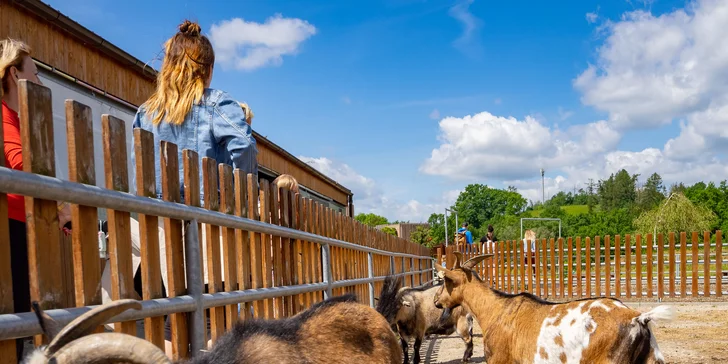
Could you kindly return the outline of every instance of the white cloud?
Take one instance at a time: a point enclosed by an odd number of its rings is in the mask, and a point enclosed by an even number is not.
[[[597,51],[596,63],[590,66],[574,80],[574,85],[582,94],[582,103],[610,113],[609,121],[622,128],[655,127],[669,123],[674,119],[705,110],[713,100],[728,93],[728,38],[715,29],[724,29],[728,21],[728,0],[699,0],[689,3],[687,7],[657,16],[643,10],[638,10],[624,14],[619,22],[608,22],[603,28],[607,36],[604,43]]]
[[[469,9],[474,0],[461,0],[449,9],[449,15],[459,21],[463,28],[463,34],[453,42],[453,46],[465,53],[474,56],[480,55],[481,49],[480,45],[478,42],[478,32],[483,22],[473,14]]]
[[[374,213],[387,217],[391,222],[395,220],[417,222],[425,222],[431,213],[441,211],[446,207],[453,204],[461,191],[453,190],[446,191],[439,197],[427,202],[422,202],[412,199],[406,201],[387,196],[380,187],[372,179],[362,175],[345,163],[340,163],[324,157],[318,158],[299,156],[298,158],[315,168],[322,173],[352,190],[354,197],[355,213]]]
[[[613,130],[603,121],[571,127],[564,132],[544,125],[532,116],[527,116],[523,121],[510,117],[494,116],[486,111],[462,118],[448,117],[441,120],[439,124],[441,145],[432,151],[430,158],[420,167],[420,171],[428,174],[446,176],[453,179],[468,180],[481,180],[485,178],[504,179],[517,179],[537,175],[539,168],[555,169],[581,164],[591,160],[594,156],[608,151],[615,147],[620,139],[620,134]]]
[[[559,107],[558,110],[558,115],[560,120],[563,121],[567,120],[569,118],[574,115],[574,112],[569,110],[566,110],[561,107]]]
[[[595,12],[588,12],[590,13],[586,13],[586,18],[587,22],[591,24],[596,22],[598,18],[598,14]]]
[[[304,20],[296,18],[284,18],[279,13],[267,19],[263,24],[238,18],[222,21],[213,25],[210,32],[210,38],[215,50],[217,60],[223,64],[230,65],[239,70],[251,70],[271,65],[278,66],[283,62],[283,56],[297,54],[302,43],[317,33],[316,27]]]
[[[438,120],[440,117],[440,112],[436,109],[434,109],[429,115],[430,118],[434,120]]]

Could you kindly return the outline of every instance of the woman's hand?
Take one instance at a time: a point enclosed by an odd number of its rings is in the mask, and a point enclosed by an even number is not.
[[[58,208],[59,226],[62,229],[70,220],[71,222],[71,215],[70,206],[71,205],[66,202],[62,202],[58,204]]]

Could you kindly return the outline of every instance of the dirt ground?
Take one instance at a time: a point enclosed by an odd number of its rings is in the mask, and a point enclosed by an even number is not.
[[[658,324],[655,333],[658,343],[667,363],[681,364],[728,363],[728,302],[662,302],[676,308],[676,315],[673,321],[663,324]],[[457,334],[444,337],[433,336],[422,344],[420,352],[422,363],[444,363],[451,364],[460,363],[465,347],[463,342]],[[483,345],[481,332],[476,320],[474,331],[474,353],[471,363],[485,363],[483,356]],[[629,306],[644,312],[654,307],[657,303],[624,302]],[[412,347],[410,342],[410,361]]]

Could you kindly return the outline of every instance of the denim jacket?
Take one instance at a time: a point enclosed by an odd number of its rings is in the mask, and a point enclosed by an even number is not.
[[[250,173],[254,174],[257,182],[257,152],[256,141],[252,134],[252,130],[246,121],[244,113],[238,102],[232,98],[230,94],[220,90],[207,88],[204,92],[202,100],[193,106],[181,125],[176,125],[163,121],[154,126],[151,121],[153,115],[148,115],[144,105],[140,106],[133,121],[133,128],[139,128],[152,132],[154,136],[154,143],[156,183],[156,190],[158,198],[162,197],[160,155],[160,144],[162,140],[176,144],[178,148],[179,172],[181,195],[184,202],[184,179],[182,151],[188,149],[197,152],[200,158],[200,197],[204,199],[203,193],[202,170],[202,157],[214,158],[219,163],[224,163],[230,165],[235,169],[241,169],[245,174]],[[132,173],[133,186],[136,186],[136,174]],[[132,152],[132,162],[135,167],[135,153]]]

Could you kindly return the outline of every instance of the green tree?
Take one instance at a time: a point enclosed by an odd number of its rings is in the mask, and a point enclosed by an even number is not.
[[[434,240],[431,236],[431,230],[429,227],[419,226],[410,234],[410,240],[413,242],[430,248],[438,244],[434,242]]]
[[[636,183],[638,175],[630,175],[624,168],[615,174],[610,175],[608,179],[599,182],[598,192],[601,208],[607,210],[623,208],[632,206],[636,199]]]
[[[513,215],[524,211],[528,201],[516,191],[514,187],[510,186],[507,190],[491,188],[485,185],[479,184],[469,184],[459,196],[455,204],[455,208],[458,212],[460,222],[469,222],[471,230],[480,228],[485,222],[492,219],[496,216],[509,215]]]
[[[638,194],[637,199],[637,204],[640,211],[645,211],[650,210],[659,205],[665,198],[666,189],[663,185],[661,176],[654,172],[647,180],[645,184]]]
[[[384,225],[388,224],[387,218],[377,215],[373,213],[360,213],[355,216],[355,220],[359,221],[361,223],[370,226],[375,227],[379,225]]]
[[[646,234],[655,232],[666,234],[670,232],[695,231],[705,231],[711,228],[717,218],[715,214],[707,207],[695,204],[682,194],[674,193],[662,204],[649,211],[643,213],[634,221],[634,225],[638,233]]]
[[[395,236],[398,236],[396,229],[391,227],[384,227],[380,230],[387,234]]]

